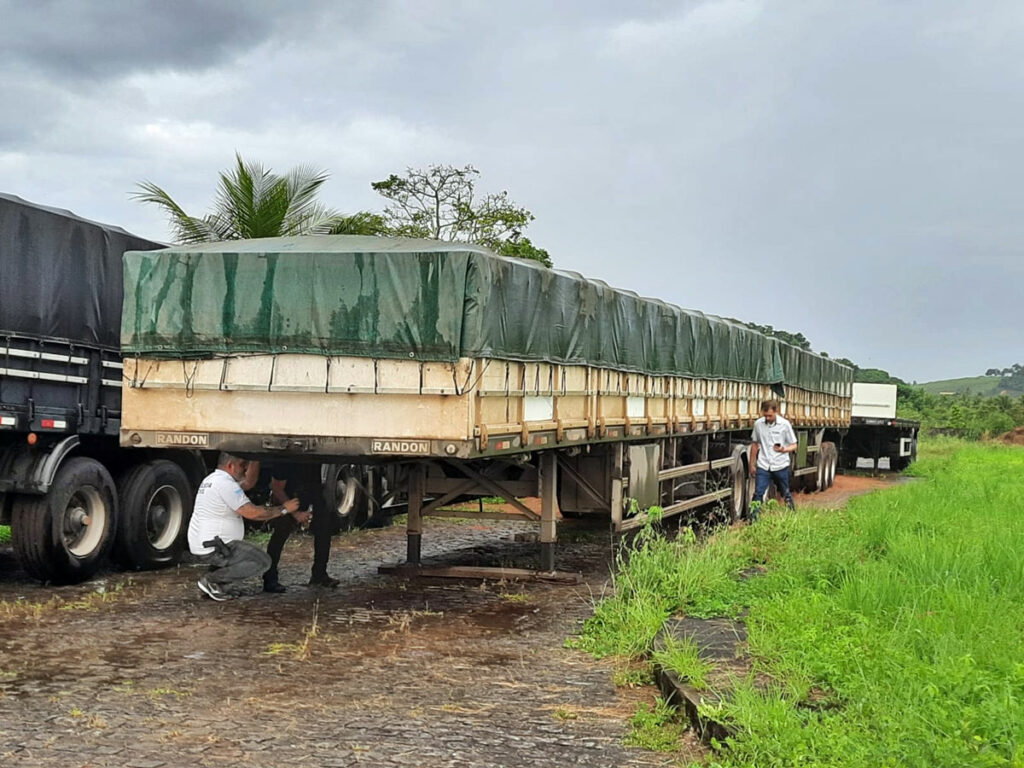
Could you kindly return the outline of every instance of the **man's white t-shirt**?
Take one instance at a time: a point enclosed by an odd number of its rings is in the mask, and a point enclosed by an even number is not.
[[[778,443],[784,447],[798,442],[790,422],[781,416],[776,414],[774,423],[768,424],[763,416],[754,423],[751,439],[759,445],[757,464],[758,468],[772,471],[776,471],[789,468],[790,462],[790,454],[775,451],[773,446]]]
[[[192,553],[198,555],[208,554],[214,551],[212,547],[204,547],[202,543],[218,536],[225,542],[244,539],[244,522],[237,510],[250,501],[235,479],[223,470],[217,469],[203,480],[198,490],[188,531],[189,548]]]

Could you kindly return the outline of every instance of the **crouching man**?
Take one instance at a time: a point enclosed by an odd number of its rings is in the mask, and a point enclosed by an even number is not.
[[[244,520],[265,521],[293,514],[300,524],[308,519],[307,512],[298,512],[299,500],[290,499],[280,506],[255,506],[244,492],[256,482],[259,470],[258,462],[251,462],[223,452],[219,455],[217,469],[201,481],[188,531],[189,550],[201,560],[217,569],[199,579],[198,587],[207,596],[218,601],[237,596],[238,585],[245,579],[262,574],[271,565],[271,558],[261,549],[244,541]]]

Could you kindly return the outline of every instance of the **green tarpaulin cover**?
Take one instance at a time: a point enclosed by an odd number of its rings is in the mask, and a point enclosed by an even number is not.
[[[736,322],[641,297],[573,273],[551,270],[532,262],[500,257],[476,246],[422,240],[343,236],[309,236],[215,243],[125,254],[122,348],[126,355],[166,358],[196,358],[245,353],[303,353],[453,362],[462,357],[582,364],[660,375],[679,375],[797,386],[816,391],[840,393],[852,378],[852,369],[763,335]]]

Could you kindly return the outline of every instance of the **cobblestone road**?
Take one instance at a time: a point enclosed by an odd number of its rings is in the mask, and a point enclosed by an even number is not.
[[[539,768],[672,765],[680,758],[623,747],[627,719],[639,701],[653,696],[653,689],[615,690],[608,666],[563,645],[590,611],[591,600],[605,587],[611,550],[607,533],[571,534],[572,542],[560,545],[560,567],[585,573],[582,586],[401,579],[376,575],[377,564],[401,559],[405,532],[399,527],[351,533],[335,538],[331,570],[344,581],[337,591],[306,588],[311,541],[300,538],[285,550],[283,580],[292,587],[283,595],[254,594],[225,604],[201,599],[194,585],[201,572],[193,567],[143,574],[111,573],[84,586],[41,589],[15,571],[8,554],[0,558],[0,765],[24,767],[291,766],[531,766]],[[535,565],[535,545],[513,541],[522,524],[432,521],[423,541],[425,555],[446,553],[439,562]]]

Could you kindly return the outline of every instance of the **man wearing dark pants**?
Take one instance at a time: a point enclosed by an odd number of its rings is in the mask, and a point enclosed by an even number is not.
[[[198,586],[202,593],[215,600],[225,600],[236,595],[241,582],[264,571],[271,564],[271,558],[260,549],[244,541],[244,519],[261,521],[294,516],[299,523],[308,519],[308,513],[298,512],[299,500],[292,499],[273,507],[256,506],[248,498],[243,487],[251,487],[258,472],[258,465],[227,453],[219,454],[217,469],[205,478],[198,489],[188,533],[190,551],[202,561],[217,569],[199,579]]]
[[[336,588],[340,582],[329,575],[327,571],[334,521],[324,496],[319,464],[310,464],[298,462],[274,462],[262,473],[260,483],[268,482],[271,502],[280,502],[290,497],[298,497],[301,509],[313,509],[311,527],[314,538],[314,554],[309,585]],[[267,549],[271,561],[264,575],[264,590],[268,592],[283,592],[287,589],[279,581],[278,565],[283,548],[288,538],[298,526],[295,520],[283,518],[271,523],[273,530]]]
[[[774,400],[767,400],[761,403],[762,417],[755,422],[751,437],[750,474],[755,477],[754,502],[759,505],[763,503],[770,486],[774,484],[790,509],[795,508],[789,485],[790,454],[797,450],[798,442],[790,422],[778,414],[779,404]]]

